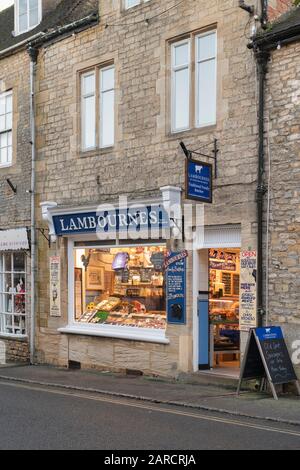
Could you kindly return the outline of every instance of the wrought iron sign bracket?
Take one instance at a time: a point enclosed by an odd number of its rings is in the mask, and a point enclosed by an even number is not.
[[[45,232],[49,233],[49,229],[41,228],[39,228],[38,226],[37,231],[41,233],[43,237],[47,240],[49,248],[51,247],[51,240],[49,236],[47,236]]]
[[[188,160],[192,159],[193,155],[195,155],[203,157],[214,160],[214,178],[217,179],[218,175],[217,167],[218,159],[219,148],[218,147],[218,140],[214,138],[214,142],[207,145],[213,145],[214,147],[212,151],[213,155],[209,155],[198,151],[201,149],[195,150],[188,150],[185,145],[183,141],[179,142],[181,147],[183,152]]]

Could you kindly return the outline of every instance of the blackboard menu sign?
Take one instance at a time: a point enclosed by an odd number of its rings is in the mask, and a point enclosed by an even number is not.
[[[266,327],[264,328],[258,328],[250,330],[244,358],[241,370],[238,392],[239,393],[242,381],[245,379],[266,378],[270,385],[274,398],[278,399],[277,394],[274,386],[292,382],[295,382],[300,396],[300,387],[297,378],[284,338],[281,327]]]
[[[165,262],[166,270],[166,280],[167,302],[167,318],[169,324],[174,324],[181,325],[186,323],[186,258],[187,254],[186,252],[178,253],[174,253],[170,252]]]

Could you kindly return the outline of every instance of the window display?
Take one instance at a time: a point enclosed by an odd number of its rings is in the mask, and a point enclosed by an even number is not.
[[[228,355],[232,354],[232,359],[236,361],[237,357],[236,353],[239,353],[240,345],[239,316],[239,295],[240,273],[240,255],[239,250],[217,250],[211,249],[209,253],[209,263],[210,281],[209,286],[210,300],[209,304],[210,312],[210,323],[213,329],[213,342],[214,352],[223,355],[223,364],[226,358],[231,360]]]
[[[5,253],[0,253],[0,334],[11,335],[18,335],[22,336],[26,335],[26,286],[25,281],[26,277],[25,268],[25,254],[20,252],[12,253],[9,252]]]
[[[134,247],[100,248],[78,248],[74,249],[75,265],[75,321],[79,323],[99,325],[103,324],[107,325],[133,327],[151,329],[166,329],[164,261],[167,249],[163,246],[148,246]]]

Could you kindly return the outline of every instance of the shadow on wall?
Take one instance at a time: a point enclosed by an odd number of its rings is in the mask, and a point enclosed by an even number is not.
[[[2,365],[6,364],[6,344],[2,341],[0,341],[0,365]]]

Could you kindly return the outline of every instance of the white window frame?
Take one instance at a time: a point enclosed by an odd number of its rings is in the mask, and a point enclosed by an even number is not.
[[[218,43],[217,30],[215,29],[198,34],[194,37],[195,43],[195,103],[195,128],[204,128],[210,126],[215,125],[217,120],[217,59]],[[203,125],[199,124],[199,90],[198,86],[199,74],[199,69],[198,64],[210,61],[215,59],[215,82],[216,86],[215,91],[215,119],[211,122],[204,124]],[[214,56],[209,57],[203,60],[198,60],[199,54],[199,43],[198,38],[209,36],[215,34],[215,52]]]
[[[62,333],[113,338],[125,339],[137,341],[142,341],[161,344],[169,344],[170,340],[166,336],[166,330],[151,329],[136,327],[137,328],[124,326],[93,324],[81,324],[75,321],[75,300],[75,287],[74,274],[75,262],[74,257],[75,241],[80,241],[75,237],[73,238],[69,237],[68,240],[68,324],[64,327],[57,330]],[[92,242],[85,245],[85,249],[101,248],[102,247]],[[110,245],[105,245],[105,248],[115,248],[119,246],[117,243]],[[139,243],[122,245],[122,248],[135,246]],[[163,243],[153,243],[148,246],[161,246]],[[142,245],[148,247],[147,243]]]
[[[97,80],[96,71],[97,70],[93,69],[81,75],[81,83],[80,87],[81,91],[81,148],[83,152],[94,150],[96,147],[96,108],[97,92],[96,87],[97,89]],[[95,133],[94,138],[95,146],[87,147],[85,143],[86,118],[84,110],[85,108],[84,103],[86,98],[90,97],[94,97],[95,103],[94,114],[95,112]],[[84,77],[94,76],[95,88],[94,92],[88,93],[85,94],[83,89],[84,87]]]
[[[183,40],[179,40],[170,44],[171,48],[171,62],[170,66],[171,72],[170,115],[171,121],[170,129],[172,134],[189,131],[193,128],[198,129],[203,129],[217,124],[217,103],[218,85],[217,80],[218,42],[217,29],[211,29],[204,32],[196,34],[193,34]],[[189,70],[189,88],[188,92],[189,96],[188,104],[189,108],[189,126],[180,129],[175,127],[176,118],[175,95],[175,79],[176,71],[186,68],[186,65],[175,66],[175,49],[182,44],[186,44],[189,43],[189,62],[188,66]],[[215,60],[215,82],[216,86],[215,91],[215,119],[211,122],[203,124],[199,124],[199,94],[198,85],[199,75],[198,64],[211,60]],[[198,38],[215,34],[215,55],[202,61],[198,61],[198,46],[199,48]],[[192,50],[194,56],[192,58]]]
[[[81,111],[80,109],[81,133],[80,131],[81,139],[80,145],[82,154],[83,153],[94,151],[98,149],[103,150],[113,148],[115,144],[115,140],[116,136],[115,132],[116,122],[115,118],[116,114],[116,100],[115,91],[116,75],[115,77],[116,69],[114,62],[108,65],[98,66],[80,74],[80,103]],[[103,94],[112,91],[114,92],[114,102],[113,104],[114,108],[113,112],[114,116],[113,125],[113,142],[107,145],[103,145],[103,138],[101,130],[102,128],[102,98]],[[84,111],[84,100],[90,96],[95,96],[95,106],[94,110],[95,124],[95,139],[94,137],[95,146],[91,147],[86,147],[85,142],[85,130],[86,121]],[[102,91],[102,86],[101,82],[102,72],[110,69],[114,69],[114,83],[113,87]],[[95,89],[94,93],[84,94],[83,85],[84,77],[93,76],[95,77]]]
[[[189,38],[179,41],[173,43],[171,47],[172,50],[171,55],[171,127],[172,133],[177,133],[185,131],[190,130],[191,126],[190,117],[190,98],[191,88],[190,84],[191,78],[191,40],[192,39]],[[188,105],[188,111],[189,121],[187,127],[179,128],[175,128],[176,116],[175,91],[175,86],[176,72],[184,69],[188,69],[188,94],[189,98]],[[176,59],[175,51],[177,46],[188,44],[188,63],[177,66],[175,64],[175,57]]]
[[[125,10],[127,10],[144,3],[146,3],[150,0],[135,0],[135,3],[131,5],[129,5],[129,0],[124,0],[124,6]]]
[[[4,98],[6,102],[6,98],[10,96],[12,101],[12,112],[11,110],[12,117],[12,121],[11,126],[7,127],[6,126],[4,130],[0,131],[0,136],[6,134],[8,140],[8,135],[11,134],[11,145],[7,145],[7,150],[10,146],[11,148],[11,160],[4,163],[2,163],[0,158],[0,168],[3,168],[12,166],[12,158],[13,138],[13,94],[12,90],[10,90],[3,93],[0,93],[0,98]],[[5,115],[5,122],[6,120],[6,115],[9,113],[5,112],[4,117]],[[1,154],[0,157],[1,159]]]
[[[0,252],[0,336],[4,337],[27,338],[27,315],[26,311],[22,314],[14,311],[15,301],[15,296],[19,294],[14,291],[14,275],[19,275],[23,277],[25,282],[25,292],[18,295],[24,295],[25,301],[25,307],[27,302],[27,287],[26,264],[26,254],[23,252]],[[24,271],[14,271],[14,255],[23,253],[24,259]],[[5,283],[5,274],[10,274],[11,278],[11,292],[6,292]],[[4,306],[5,298],[11,296],[11,312],[6,312]],[[5,270],[5,256],[11,256],[11,270]],[[19,318],[19,325],[16,327],[15,321],[18,316]],[[11,320],[11,324],[6,322],[9,317]],[[21,333],[16,332],[21,328],[23,329]]]
[[[40,23],[42,19],[42,0],[38,0],[38,21],[35,25],[31,26],[29,26],[30,11],[29,8],[29,0],[25,0],[27,1],[27,28],[24,30],[20,31],[19,12],[19,1],[21,0],[15,0],[15,34],[18,35],[24,34],[29,31],[33,29],[40,24]]]

